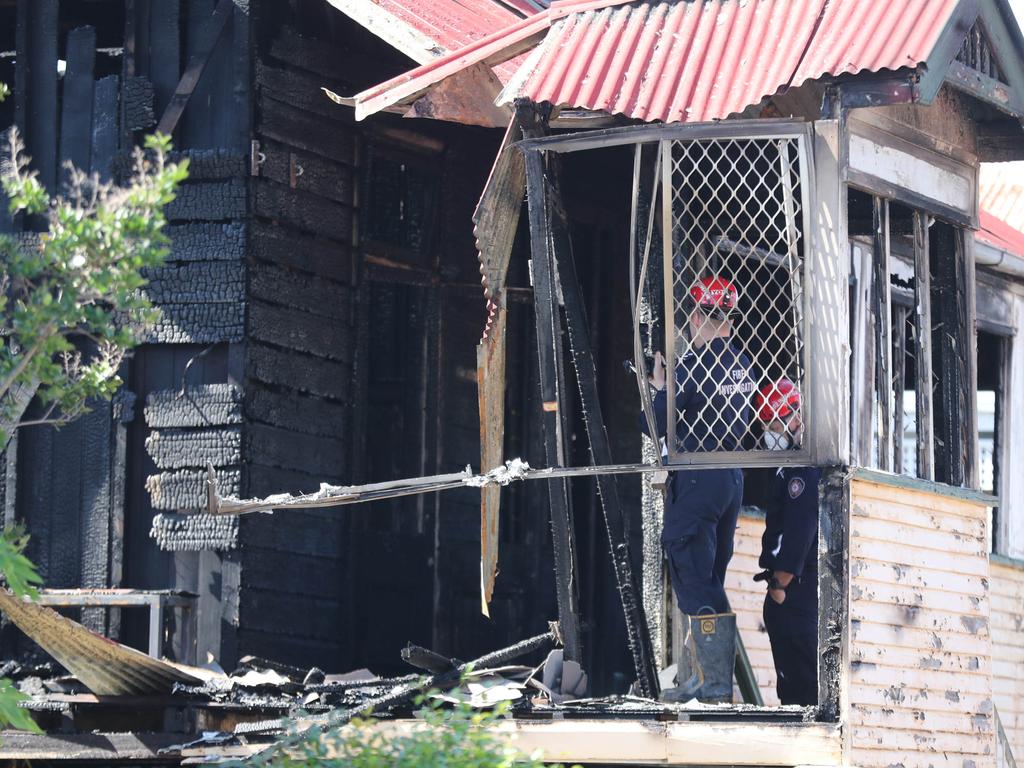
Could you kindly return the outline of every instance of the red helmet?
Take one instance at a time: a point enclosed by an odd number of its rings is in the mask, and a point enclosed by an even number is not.
[[[727,314],[736,308],[738,301],[738,292],[734,285],[726,279],[716,276],[700,278],[689,288],[689,295],[695,304],[708,312],[716,311]]]
[[[774,382],[766,385],[755,394],[755,409],[760,420],[766,424],[778,419],[784,419],[800,409],[801,401],[801,395],[795,384],[787,378],[782,378]]]

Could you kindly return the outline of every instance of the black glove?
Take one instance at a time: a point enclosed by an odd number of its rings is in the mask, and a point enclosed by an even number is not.
[[[752,577],[755,582],[763,581],[768,582],[773,578],[773,571],[770,569],[766,569]]]

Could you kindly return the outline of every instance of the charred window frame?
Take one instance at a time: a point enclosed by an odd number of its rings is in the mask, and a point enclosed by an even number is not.
[[[851,246],[851,344],[855,358],[851,370],[851,450],[855,463],[950,485],[976,487],[978,483],[973,344],[971,328],[973,316],[973,265],[966,228],[918,208],[851,186],[848,193]]]
[[[981,490],[1000,499],[1005,499],[1004,487],[1008,440],[1007,417],[1010,400],[1009,374],[1014,331],[1006,326],[979,321],[977,332],[978,389],[977,405],[979,486]],[[1007,554],[1009,547],[1009,532],[1000,504],[990,507],[991,552],[998,554]]]
[[[374,142],[366,145],[361,190],[360,242],[364,251],[423,268],[430,267],[436,232],[436,208],[440,198],[443,163],[440,155],[408,149],[394,145]]]

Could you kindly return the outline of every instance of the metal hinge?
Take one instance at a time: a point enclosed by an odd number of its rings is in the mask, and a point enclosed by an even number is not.
[[[250,176],[260,176],[260,167],[266,160],[266,156],[261,150],[260,140],[254,139],[251,141],[250,160]]]

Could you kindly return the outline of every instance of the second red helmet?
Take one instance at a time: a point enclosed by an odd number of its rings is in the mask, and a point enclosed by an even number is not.
[[[778,419],[784,419],[800,409],[801,401],[801,395],[796,385],[787,378],[781,378],[764,386],[756,393],[754,405],[759,419],[766,424]]]

